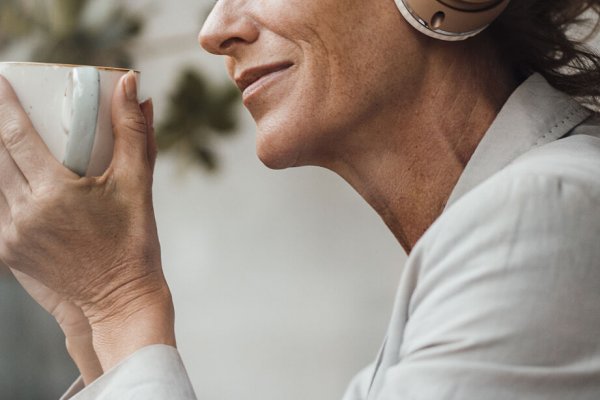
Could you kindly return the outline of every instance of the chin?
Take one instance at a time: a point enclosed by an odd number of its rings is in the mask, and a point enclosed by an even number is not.
[[[308,109],[306,105],[295,103],[288,97],[277,106],[263,113],[251,113],[255,121],[257,130],[256,151],[258,157],[264,165],[271,169],[279,170],[299,166],[310,165],[314,155],[314,150],[319,150],[318,126],[313,123],[315,112],[310,113],[293,111],[289,110]]]
[[[285,134],[282,132],[263,132],[259,127],[256,146],[256,152],[258,157],[263,164],[270,169],[279,170],[285,169],[297,166],[297,161],[299,157],[299,153],[298,149],[295,149],[291,140],[285,140]]]
[[[257,155],[263,164],[269,168],[278,170],[308,165],[312,165],[314,151],[319,148],[318,129],[305,114],[291,113],[285,108],[279,108],[255,121],[257,129],[256,150]]]

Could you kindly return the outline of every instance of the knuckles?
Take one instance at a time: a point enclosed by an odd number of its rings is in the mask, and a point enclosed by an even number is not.
[[[0,112],[0,136],[4,145],[8,149],[15,148],[20,143],[23,138],[23,125],[21,121],[14,117],[6,117],[3,112]]]
[[[152,175],[150,168],[122,168],[120,172],[109,167],[109,171],[100,178],[78,178],[48,171],[46,180],[30,185],[30,190],[23,190],[22,196],[10,204],[9,217],[0,222],[0,259],[24,272],[36,271],[49,282],[57,282],[65,276],[69,277],[64,286],[76,287],[69,274],[63,274],[58,268],[53,269],[52,265],[59,265],[66,271],[66,264],[89,264],[96,258],[98,253],[123,246],[123,253],[128,253],[131,246],[121,243],[133,235],[143,242],[135,253],[142,259],[156,254],[156,239],[151,235],[147,240],[148,231],[154,229],[151,197]],[[0,86],[0,137],[6,149],[22,147],[27,134],[32,128],[23,117],[14,112],[16,106],[10,98],[3,100]],[[141,113],[125,113],[115,120],[115,132],[123,136],[130,144],[146,135],[148,129],[146,120]],[[117,255],[107,253],[104,258],[109,260]],[[133,229],[131,225],[142,226],[140,230]],[[98,240],[103,245],[95,245]]]
[[[120,132],[121,134],[136,133],[134,134],[146,135],[147,130],[147,126],[146,121],[144,117],[141,113],[136,113],[134,114],[126,114],[117,119],[113,127],[116,132]]]

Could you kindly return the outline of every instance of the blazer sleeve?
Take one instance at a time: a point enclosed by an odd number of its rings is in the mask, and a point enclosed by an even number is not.
[[[416,272],[416,283],[409,302],[403,340],[397,351],[399,362],[387,370],[377,400],[423,400],[436,399],[485,400],[526,399],[531,400],[600,399],[600,184],[554,176],[544,176],[543,171],[506,171],[506,172],[465,196],[444,214],[410,256],[415,264],[406,266]]]
[[[163,345],[154,345],[143,348],[135,353],[116,367],[85,388],[80,378],[60,400],[152,400],[197,400],[194,391],[178,351],[174,347]]]

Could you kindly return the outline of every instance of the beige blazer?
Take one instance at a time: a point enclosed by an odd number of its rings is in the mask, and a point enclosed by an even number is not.
[[[357,376],[346,392],[344,400],[501,400],[525,399],[532,400],[600,399],[600,119],[566,95],[555,90],[537,73],[519,87],[508,101],[478,147],[453,191],[445,211],[417,243],[405,265],[386,339],[376,362]],[[192,400],[195,395],[176,349],[166,346],[151,346],[141,350],[84,390],[77,382],[62,399],[99,399]]]

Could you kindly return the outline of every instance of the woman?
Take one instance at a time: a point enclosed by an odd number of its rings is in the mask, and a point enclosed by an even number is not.
[[[272,169],[316,164],[340,174],[379,213],[409,255],[386,340],[375,364],[357,377],[348,390],[345,399],[565,399],[597,399],[600,395],[600,246],[600,129],[594,114],[570,96],[592,104],[600,93],[600,59],[567,38],[565,33],[583,12],[600,10],[600,1],[524,0],[503,1],[331,0],[222,0],[216,4],[199,37],[206,50],[226,57],[228,72],[243,92],[243,100],[258,125],[257,151],[262,161]],[[172,302],[162,271],[150,190],[155,157],[151,103],[137,104],[135,78],[128,74],[114,96],[115,157],[104,177],[80,180],[52,159],[30,124],[8,84],[0,79],[0,212],[2,228],[0,258],[10,265],[33,296],[53,313],[65,331],[68,348],[89,387],[76,387],[66,396],[81,399],[111,398],[188,399],[195,398],[175,346]],[[488,30],[480,30],[502,13]]]

